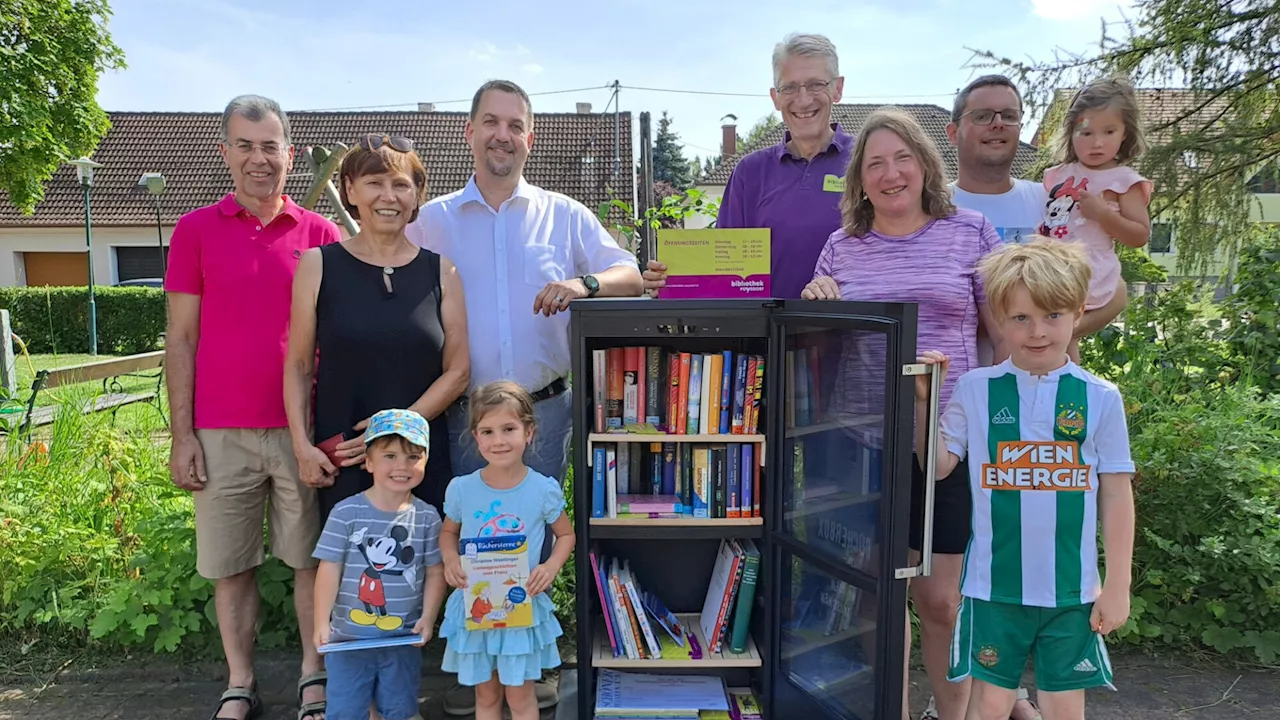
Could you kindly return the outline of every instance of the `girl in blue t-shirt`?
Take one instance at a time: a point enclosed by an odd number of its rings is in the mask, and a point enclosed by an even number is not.
[[[459,684],[476,687],[476,720],[501,720],[504,695],[514,720],[536,720],[539,714],[534,683],[545,669],[558,667],[561,662],[555,640],[563,634],[547,591],[572,552],[575,539],[572,526],[564,511],[565,499],[558,481],[527,468],[523,455],[536,433],[532,398],[519,384],[500,380],[477,389],[470,398],[470,429],[487,466],[469,475],[455,477],[446,490],[440,543],[446,581],[456,589],[448,599],[440,633],[447,643],[441,668],[458,674]],[[513,578],[510,583],[480,580],[469,587],[460,554],[460,540],[524,535],[524,548],[530,569],[527,579]],[[520,616],[515,607],[528,596],[532,603],[532,626],[467,629],[468,620],[489,625],[510,619],[518,624]],[[554,548],[546,562],[537,565],[548,524],[555,536]]]

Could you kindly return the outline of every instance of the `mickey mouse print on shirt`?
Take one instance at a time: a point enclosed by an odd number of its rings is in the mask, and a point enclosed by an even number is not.
[[[352,608],[348,616],[353,623],[363,626],[373,626],[385,631],[397,630],[404,625],[404,618],[388,615],[384,580],[384,576],[401,576],[411,587],[415,586],[414,548],[404,543],[409,538],[409,529],[400,525],[393,525],[386,536],[366,539],[367,528],[361,528],[350,535],[350,541],[356,545],[365,561],[366,566],[359,580],[358,599],[364,606],[364,610]]]

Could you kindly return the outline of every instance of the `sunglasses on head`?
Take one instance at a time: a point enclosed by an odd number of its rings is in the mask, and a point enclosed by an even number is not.
[[[410,139],[400,136],[390,136],[382,134],[369,133],[359,138],[358,143],[363,149],[370,151],[374,151],[386,144],[394,150],[405,153],[413,151],[414,147],[414,142]]]

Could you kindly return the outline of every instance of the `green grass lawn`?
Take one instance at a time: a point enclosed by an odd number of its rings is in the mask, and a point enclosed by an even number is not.
[[[25,407],[30,397],[35,374],[41,370],[74,366],[115,357],[111,355],[67,354],[35,354],[16,357],[17,395],[5,406],[6,414],[17,412],[15,403]],[[82,407],[84,402],[104,391],[103,382],[99,380],[60,388],[42,390],[38,396],[36,406],[69,405],[73,407]],[[154,408],[144,403],[135,403],[119,408],[116,422],[124,430],[136,430],[150,432],[165,430],[166,426]],[[156,392],[156,378],[152,377],[127,376],[118,378],[119,388],[111,386],[110,390],[131,393]],[[162,387],[160,394],[163,402],[164,391]],[[165,411],[167,417],[167,404],[163,404]],[[146,374],[154,375],[154,369]]]

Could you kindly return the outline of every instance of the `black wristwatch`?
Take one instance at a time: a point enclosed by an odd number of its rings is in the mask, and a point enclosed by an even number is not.
[[[599,283],[595,276],[591,275],[585,275],[580,278],[587,290],[587,297],[590,298],[595,297],[600,288]]]

